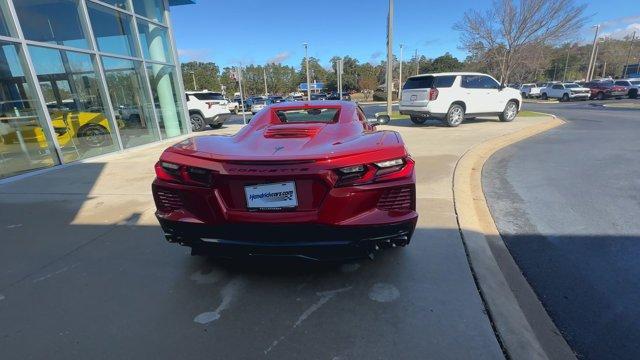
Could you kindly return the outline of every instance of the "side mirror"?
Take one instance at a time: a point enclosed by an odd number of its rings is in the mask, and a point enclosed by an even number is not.
[[[374,118],[367,119],[367,123],[368,123],[375,126],[376,125],[381,125],[388,124],[391,120],[389,115],[386,114],[376,113]]]

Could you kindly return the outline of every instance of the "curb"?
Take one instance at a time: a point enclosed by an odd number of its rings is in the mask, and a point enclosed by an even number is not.
[[[498,339],[507,357],[511,359],[576,359],[575,355],[556,327],[511,256],[498,231],[487,205],[482,188],[481,180],[483,167],[488,158],[497,151],[509,145],[564,124],[565,122],[552,115],[552,117],[536,125],[488,141],[475,146],[465,153],[458,161],[455,168],[453,182],[454,206],[458,221],[459,228],[473,275]]]

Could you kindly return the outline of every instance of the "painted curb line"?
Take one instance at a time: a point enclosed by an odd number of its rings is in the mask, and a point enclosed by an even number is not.
[[[515,359],[576,359],[575,355],[562,336],[549,316],[508,251],[499,233],[486,202],[481,183],[483,166],[490,156],[504,147],[564,124],[563,120],[553,116],[537,124],[510,134],[498,137],[477,145],[465,153],[457,162],[453,181],[454,205],[460,231],[474,278],[499,340],[508,358]]]

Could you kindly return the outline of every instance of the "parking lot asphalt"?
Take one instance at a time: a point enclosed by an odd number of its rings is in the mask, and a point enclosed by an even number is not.
[[[452,197],[452,176],[457,160],[474,144],[533,125],[537,118],[522,118],[509,124],[492,119],[477,119],[452,130],[434,121],[418,127],[407,121],[395,121],[384,127],[401,132],[416,162],[419,222],[411,245],[379,253],[374,260],[328,265],[275,261],[228,262],[190,256],[188,249],[165,242],[155,217],[150,185],[154,177],[153,164],[166,144],[129,151],[0,185],[0,359],[136,358],[183,359],[210,357],[216,358],[333,359],[367,358],[376,359],[495,359],[504,357],[474,282],[457,226]],[[211,134],[235,133],[241,125],[229,124]]]
[[[549,104],[525,104],[524,109],[556,114],[567,120],[567,124],[494,153],[483,169],[483,185],[486,198],[496,224],[512,255],[555,323],[579,357],[587,359],[636,359],[640,350],[640,311],[637,305],[640,298],[640,181],[640,110],[619,109],[605,106],[626,103],[640,103],[636,100],[611,100]]]

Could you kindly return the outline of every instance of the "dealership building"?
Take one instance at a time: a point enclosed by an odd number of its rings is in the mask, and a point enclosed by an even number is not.
[[[169,16],[170,6],[193,4],[194,0],[0,0],[0,180],[20,174],[132,148],[182,135],[189,131],[182,79]]]

